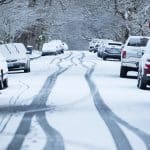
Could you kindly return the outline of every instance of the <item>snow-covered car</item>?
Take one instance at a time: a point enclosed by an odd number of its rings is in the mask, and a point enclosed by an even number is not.
[[[59,54],[65,52],[63,51],[68,49],[68,47],[66,43],[61,41],[62,40],[53,40],[47,43],[44,43],[43,45],[42,52],[42,56],[47,55],[54,55]]]
[[[139,66],[139,62],[142,56],[147,48],[148,47],[150,46],[150,37],[138,36],[130,36],[127,40],[122,50],[121,55],[121,64],[120,73],[120,77],[125,77],[127,76],[127,72],[130,71],[138,71]]]
[[[33,48],[33,46],[29,45],[27,45],[27,49],[26,47],[27,51],[26,54],[32,54]]]
[[[97,55],[98,57],[102,57],[103,52],[105,49],[105,48],[108,44],[108,43],[113,41],[114,40],[106,39],[102,39],[101,38],[100,43],[98,47]]]
[[[89,52],[94,52],[95,54],[98,50],[98,48],[101,42],[101,39],[92,39],[89,43]]]
[[[6,60],[4,56],[0,53],[0,89],[7,88],[8,86],[8,70]]]
[[[150,85],[150,46],[145,52],[141,59],[140,64],[139,62],[138,77],[138,82],[137,86],[141,89],[146,89],[146,86],[149,85]]]
[[[64,53],[64,51],[68,50],[68,45],[64,42],[62,42],[62,53]]]
[[[108,42],[105,47],[103,51],[102,56],[103,60],[106,60],[107,58],[120,59],[121,59],[121,51],[122,43],[120,42],[114,41],[110,41],[112,42]]]
[[[24,72],[30,72],[30,60],[27,54],[26,53],[26,49],[24,45],[25,44],[19,43],[8,43],[10,44],[6,44],[0,45],[0,51],[4,56],[6,58],[7,66],[8,64],[8,69],[9,71],[20,70],[24,70]]]

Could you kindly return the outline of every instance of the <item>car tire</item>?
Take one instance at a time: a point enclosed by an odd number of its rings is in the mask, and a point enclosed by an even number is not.
[[[3,83],[4,82],[0,81],[0,89],[1,91],[4,87]]]
[[[45,56],[47,54],[44,52],[42,52],[42,56]]]
[[[102,57],[104,61],[105,60],[108,58],[105,56]]]
[[[26,73],[30,72],[30,67],[28,67],[24,69],[25,74]]]
[[[3,89],[4,88],[3,79],[3,72],[4,71],[0,70],[0,76],[1,74],[0,81],[0,89]]]
[[[138,72],[138,82],[137,87],[140,89],[146,89],[147,84],[145,78],[145,76],[140,73],[142,72]]]
[[[5,79],[3,82],[4,89],[5,88],[9,87],[8,86],[8,79]]]
[[[101,57],[100,52],[97,52],[97,56],[100,57]]]
[[[98,52],[96,51],[98,50],[94,50],[94,53]]]
[[[123,78],[127,77],[127,70],[128,72],[127,67],[121,66],[120,71],[120,77]]]
[[[24,72],[26,73],[30,72],[30,63],[29,60],[25,67]]]

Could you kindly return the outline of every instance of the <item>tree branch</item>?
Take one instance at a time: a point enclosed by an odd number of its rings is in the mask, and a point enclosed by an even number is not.
[[[0,5],[11,3],[13,0],[0,0]]]

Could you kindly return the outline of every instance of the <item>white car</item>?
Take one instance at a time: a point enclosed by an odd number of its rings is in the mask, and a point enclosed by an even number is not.
[[[147,48],[148,47],[150,46],[150,37],[138,36],[130,36],[126,42],[123,48],[122,47],[121,58],[121,64],[120,73],[120,77],[125,77],[127,76],[127,72],[130,71],[138,71],[139,66],[139,62],[142,56]]]
[[[64,42],[61,43],[62,49],[62,53],[67,50],[68,50],[68,45]]]
[[[65,52],[63,51],[68,49],[68,48],[67,44],[63,42],[60,40],[53,40],[47,43],[44,43],[43,45],[42,52],[42,56],[47,55],[54,55],[59,54]]]
[[[0,51],[6,59],[7,65],[8,65],[8,69],[9,71],[20,70],[24,70],[24,72],[30,72],[30,60],[27,54],[26,55],[26,50],[25,46],[21,43],[8,43],[10,44],[6,44],[0,45]]]
[[[101,39],[95,38],[97,39],[92,39],[89,43],[89,52],[93,52],[96,53],[98,50],[98,48],[101,42]]]
[[[137,83],[138,88],[142,89],[146,89],[146,86],[149,85],[150,85],[150,46],[145,52],[141,59],[139,64],[138,75],[138,85]]]
[[[8,86],[8,70],[6,60],[2,54],[0,52],[0,89],[7,88]]]

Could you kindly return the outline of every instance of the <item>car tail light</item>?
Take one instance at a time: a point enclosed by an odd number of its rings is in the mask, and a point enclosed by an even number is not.
[[[146,60],[146,62],[144,68],[144,69],[149,70],[150,70],[150,59]]]
[[[150,69],[150,64],[145,64],[145,69]]]
[[[122,50],[122,58],[126,58],[126,51]]]

